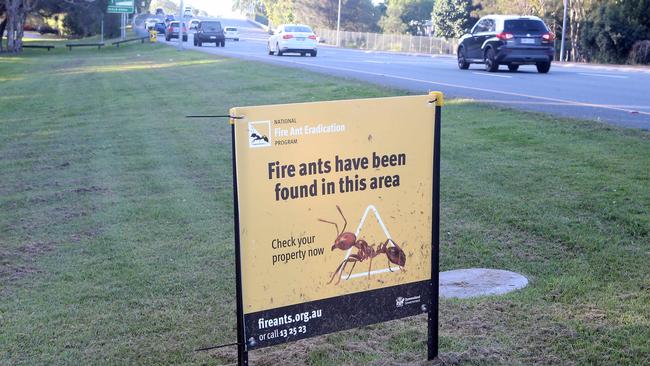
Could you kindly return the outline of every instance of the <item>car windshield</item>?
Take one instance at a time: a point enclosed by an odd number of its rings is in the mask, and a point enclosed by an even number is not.
[[[517,19],[515,20],[506,20],[504,23],[504,32],[517,33],[543,33],[547,32],[546,27],[543,22],[539,20],[525,19]]]
[[[206,31],[217,31],[221,30],[221,26],[220,22],[202,22],[201,24],[201,28]]]
[[[286,31],[284,32],[301,32],[312,33],[312,31],[309,27],[303,26],[285,26],[284,30]]]

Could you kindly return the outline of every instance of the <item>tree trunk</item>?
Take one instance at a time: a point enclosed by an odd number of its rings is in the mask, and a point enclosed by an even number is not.
[[[24,33],[24,26],[27,14],[34,10],[39,0],[5,0],[7,27],[7,51],[16,53],[22,51],[22,40]]]
[[[7,30],[7,52],[16,52],[15,46],[16,32],[16,20],[18,16],[19,10],[22,4],[22,0],[6,0],[6,8]]]
[[[27,16],[26,12],[22,11],[19,15],[16,20],[16,25],[15,34],[16,32],[14,43],[14,52],[19,53],[17,52],[22,52],[23,48],[24,25],[26,20],[26,16]]]
[[[3,20],[0,24],[0,54],[3,50],[3,43],[2,39],[6,28],[7,22],[7,17],[5,13],[5,17]]]

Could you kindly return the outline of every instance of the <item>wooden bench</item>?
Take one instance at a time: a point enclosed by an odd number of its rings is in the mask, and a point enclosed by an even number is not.
[[[47,49],[49,53],[50,49],[52,49],[56,47],[52,45],[27,45],[23,44],[22,48],[30,48],[43,49]]]
[[[69,43],[65,45],[69,50],[70,52],[72,49],[72,47],[97,47],[99,51],[103,45],[104,46],[106,45],[103,43]]]
[[[145,40],[149,39],[149,36],[145,36],[143,37],[139,37],[128,39],[112,42],[112,45],[116,45],[119,49],[120,44],[139,40],[143,43],[145,42]]]

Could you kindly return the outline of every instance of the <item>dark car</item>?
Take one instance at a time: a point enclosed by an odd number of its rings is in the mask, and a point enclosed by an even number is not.
[[[180,30],[179,28],[180,26],[180,22],[178,21],[172,21],[167,28],[165,33],[167,42],[171,40],[170,39],[174,38],[178,39]],[[182,25],[183,39],[182,37],[183,42],[187,42],[188,36],[187,29],[185,24],[183,21]]]
[[[39,25],[36,30],[41,34],[58,34],[58,30],[57,30],[50,26],[46,24],[42,24],[44,25]]]
[[[166,27],[165,23],[159,22],[161,23],[156,23],[153,28],[158,34],[165,34],[166,32]]]
[[[547,73],[550,69],[554,54],[554,44],[555,36],[548,28],[540,18],[532,16],[511,16],[490,15],[480,18],[469,33],[461,37],[457,52],[459,69],[468,69],[471,63],[484,64],[487,71],[492,72],[498,71],[499,65],[507,65],[510,71],[517,71],[520,65],[536,65],[538,72]]]
[[[225,37],[223,29],[219,21],[202,21],[197,25],[197,29],[194,35],[194,45],[201,47],[203,43],[215,43],[215,46],[225,47]]]
[[[165,16],[164,22],[167,24],[169,24],[169,22],[171,22],[175,20],[175,19],[174,15],[170,15],[172,14]]]

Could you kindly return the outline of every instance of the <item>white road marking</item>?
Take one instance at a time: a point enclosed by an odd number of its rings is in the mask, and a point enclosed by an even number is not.
[[[465,98],[461,98],[457,100],[467,100],[476,102],[487,103],[517,104],[541,105],[560,106],[567,104],[563,102],[541,102],[524,101],[506,100],[484,99]],[[650,106],[623,105],[607,104],[603,104],[602,107],[618,108],[622,108],[634,110],[641,109],[646,109],[650,110]],[[592,107],[590,106],[583,106],[586,107]]]
[[[580,73],[578,74],[588,76],[603,77],[612,78],[627,79],[628,77],[629,76],[614,75],[604,74],[586,73]]]
[[[505,78],[512,78],[512,76],[504,75],[494,74],[492,73],[472,72],[472,74],[486,76],[498,77]]]

